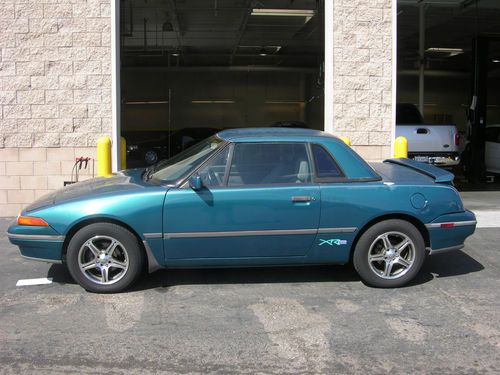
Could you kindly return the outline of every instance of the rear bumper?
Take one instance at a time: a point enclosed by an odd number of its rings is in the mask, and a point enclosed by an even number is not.
[[[413,159],[418,161],[422,161],[422,158],[428,158],[428,163],[434,165],[439,166],[450,167],[458,165],[460,162],[460,156],[458,152],[408,152],[408,158]]]
[[[428,248],[430,254],[441,253],[456,250],[463,248],[466,238],[473,234],[477,224],[475,216],[471,211],[466,210],[465,212],[444,215],[440,216],[430,223],[425,225],[429,233],[430,245]]]

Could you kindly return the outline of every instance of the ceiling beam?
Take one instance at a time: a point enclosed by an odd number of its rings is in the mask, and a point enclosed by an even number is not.
[[[177,14],[177,10],[175,2],[172,0],[167,0],[167,1],[169,8],[169,15],[174,31],[175,32],[178,45],[177,47],[182,50],[183,44],[182,33],[180,25]]]
[[[238,31],[236,39],[236,42],[232,49],[229,63],[233,65],[233,59],[236,52],[238,48],[241,43],[243,36],[247,27],[248,22],[250,17],[253,5],[253,1],[251,0],[247,0],[244,14],[242,18],[241,25]]]

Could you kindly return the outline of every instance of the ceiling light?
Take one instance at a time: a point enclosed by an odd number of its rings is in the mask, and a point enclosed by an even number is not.
[[[159,104],[168,104],[168,101],[164,100],[153,100],[151,101],[126,101],[125,104],[128,105],[142,105]]]
[[[270,16],[293,17],[313,17],[315,14],[315,10],[290,9],[269,9],[253,8],[251,15],[254,16]]]
[[[259,56],[260,56],[264,57],[268,55],[265,49],[263,47],[259,52]]]
[[[448,54],[449,56],[450,57],[458,55],[464,53],[464,50],[461,48],[446,48],[436,47],[433,47],[426,49],[426,52],[438,53],[441,54]]]
[[[227,100],[223,99],[221,100],[192,100],[192,104],[233,104],[236,102],[233,100]]]
[[[500,63],[500,58],[494,58],[490,61],[493,63]]]
[[[174,51],[170,54],[175,57],[176,57],[180,56],[180,52],[178,51]]]

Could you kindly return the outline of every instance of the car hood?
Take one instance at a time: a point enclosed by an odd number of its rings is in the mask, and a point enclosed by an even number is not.
[[[145,188],[152,183],[146,182],[142,179],[143,168],[120,171],[110,177],[99,177],[70,185],[56,191],[43,196],[25,208],[24,211],[29,212],[48,206],[55,204],[63,203],[67,201],[83,198],[88,199],[107,194],[125,193]]]

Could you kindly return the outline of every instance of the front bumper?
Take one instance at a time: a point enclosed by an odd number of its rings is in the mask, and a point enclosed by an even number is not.
[[[477,224],[475,215],[471,211],[467,210],[460,213],[442,215],[431,222],[425,225],[429,233],[430,241],[429,253],[432,254],[446,252],[463,248],[466,238],[473,234]]]
[[[8,230],[7,235],[11,243],[19,247],[22,256],[29,259],[55,263],[62,263],[62,251],[65,238],[50,227],[20,226],[14,223]]]

